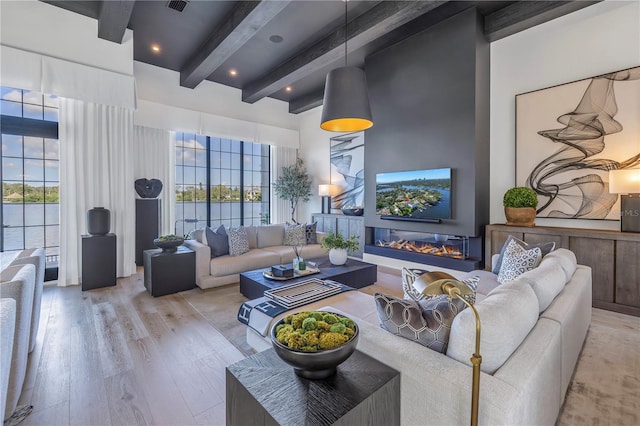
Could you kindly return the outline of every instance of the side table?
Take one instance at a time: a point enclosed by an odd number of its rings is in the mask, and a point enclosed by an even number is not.
[[[196,284],[195,275],[195,252],[187,247],[181,246],[174,252],[164,252],[160,249],[144,250],[143,256],[144,274],[144,283],[145,287],[150,294],[155,297],[170,294],[195,288]]]
[[[82,291],[116,285],[116,235],[112,233],[104,235],[81,235],[82,246],[81,277],[81,283]]]
[[[351,357],[339,365],[336,375],[322,380],[310,380],[298,377],[294,372],[293,368],[280,359],[272,348],[226,367],[226,425],[260,425],[400,425],[400,372],[356,350]]]

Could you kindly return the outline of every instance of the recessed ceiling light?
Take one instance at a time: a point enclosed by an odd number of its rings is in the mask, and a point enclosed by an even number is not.
[[[160,53],[161,49],[159,45],[157,44],[152,44],[151,47],[152,52],[156,53]]]
[[[286,92],[291,92],[292,90],[291,86],[288,86],[285,88]]]
[[[283,37],[279,35],[274,35],[270,36],[269,40],[274,43],[279,43],[283,41]]]
[[[231,76],[235,76],[237,75],[237,71],[235,69],[231,69],[230,71],[229,69],[229,73]]]

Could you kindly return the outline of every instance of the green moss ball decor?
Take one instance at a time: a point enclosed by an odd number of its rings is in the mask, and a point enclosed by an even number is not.
[[[503,199],[503,203],[504,207],[519,208],[524,208],[528,207],[532,208],[536,208],[538,204],[537,194],[531,188],[523,187],[513,187],[505,192]]]

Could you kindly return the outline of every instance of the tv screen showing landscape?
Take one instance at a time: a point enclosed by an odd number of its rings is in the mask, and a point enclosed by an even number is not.
[[[408,220],[415,219],[449,219],[451,214],[451,169],[447,168],[383,173],[376,174],[376,215],[389,216],[403,218]]]

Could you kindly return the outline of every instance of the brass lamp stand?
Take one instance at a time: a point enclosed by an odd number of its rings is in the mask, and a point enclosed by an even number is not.
[[[439,295],[446,294],[450,299],[457,298],[459,299],[472,310],[475,316],[476,331],[475,342],[475,352],[470,359],[473,368],[472,385],[471,416],[471,426],[477,426],[478,422],[478,412],[480,369],[482,358],[480,354],[480,338],[481,328],[480,319],[477,311],[473,304],[466,300],[463,296],[468,295],[472,295],[473,291],[466,285],[447,273],[437,271],[424,273],[414,281],[413,286],[417,291],[425,295]]]

